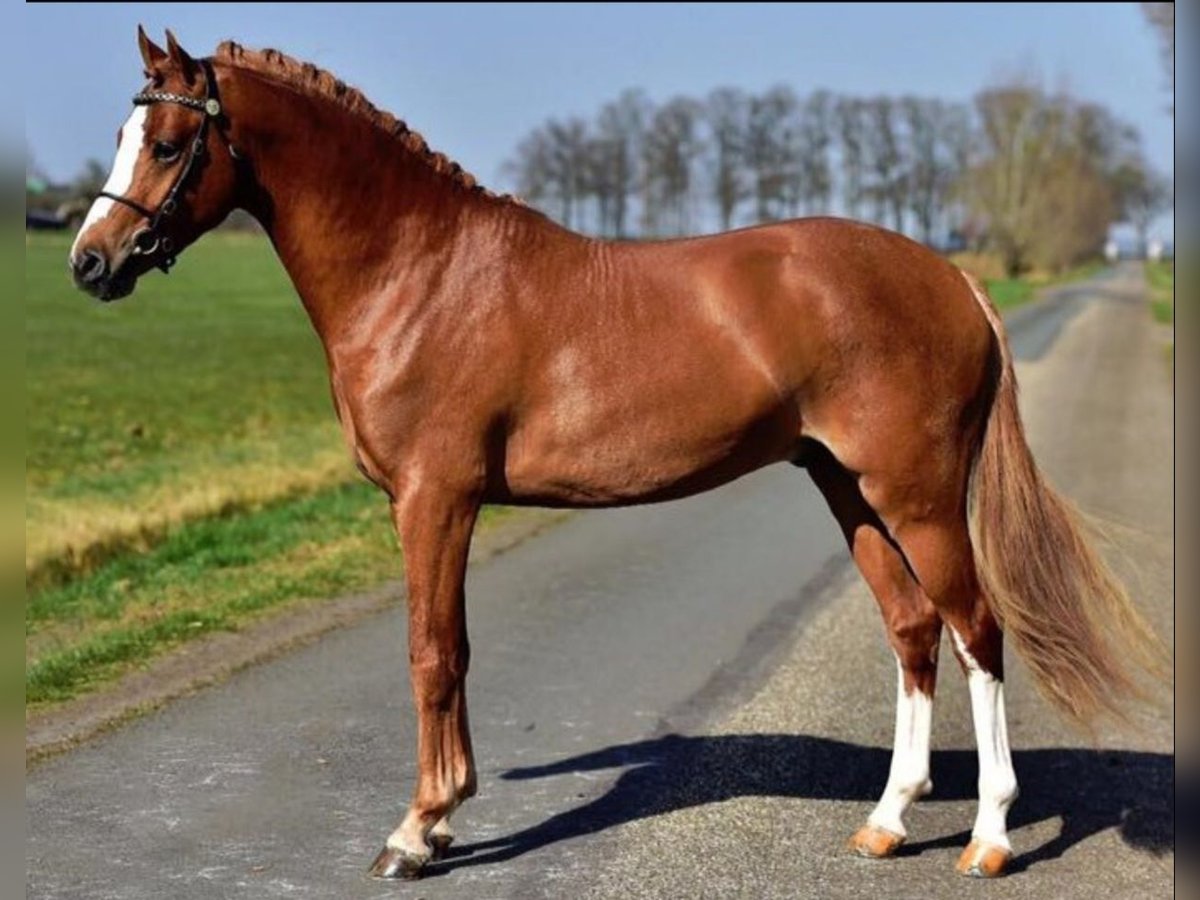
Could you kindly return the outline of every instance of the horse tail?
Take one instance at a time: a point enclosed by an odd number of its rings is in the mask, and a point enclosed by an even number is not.
[[[990,610],[1031,672],[1042,695],[1069,720],[1087,728],[1100,713],[1126,720],[1123,703],[1130,698],[1146,698],[1133,674],[1138,667],[1160,678],[1166,677],[1169,652],[1131,603],[1129,595],[1092,546],[1083,515],[1045,482],[1029,448],[1019,413],[1017,383],[1004,325],[984,286],[964,272],[993,332],[999,357],[991,405],[973,467],[968,496],[969,515],[976,570]]]

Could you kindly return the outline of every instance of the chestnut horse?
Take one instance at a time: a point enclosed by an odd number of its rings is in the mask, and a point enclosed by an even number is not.
[[[70,262],[78,286],[105,301],[126,295],[151,267],[169,268],[177,253],[240,207],[262,222],[325,348],[336,412],[358,467],[387,494],[405,559],[411,679],[417,718],[417,783],[410,807],[371,868],[380,876],[414,876],[453,839],[448,817],[477,789],[464,690],[469,658],[463,587],[469,542],[481,503],[596,508],[668,500],[714,487],[781,460],[806,468],[831,506],[862,574],[878,601],[899,668],[894,756],[882,798],[850,844],[862,856],[888,857],[905,839],[904,810],[928,791],[931,712],[943,623],[969,682],[980,767],[978,816],[959,871],[983,877],[1002,873],[1011,855],[1005,816],[1017,793],[1004,716],[1002,627],[1049,699],[1073,720],[1119,709],[1136,685],[1129,661],[1152,662],[1160,646],[1087,542],[1077,513],[1042,480],[1023,435],[1012,364],[1000,318],[979,283],[924,246],[878,227],[828,217],[791,221],[698,238],[644,243],[595,240],[573,233],[513,199],[489,194],[406,126],[327,73],[272,51],[253,52],[227,41],[206,59],[191,58],[168,31],[165,51],[138,32],[147,83],[120,135],[114,169],[72,246]]]

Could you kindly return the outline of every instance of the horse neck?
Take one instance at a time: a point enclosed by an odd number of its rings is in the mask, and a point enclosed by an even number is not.
[[[495,265],[498,261],[481,257],[502,252],[514,242],[487,239],[491,232],[536,226],[536,216],[525,209],[473,192],[440,173],[372,122],[323,98],[307,96],[253,74],[238,72],[227,92],[231,120],[240,124],[234,136],[253,168],[255,187],[241,204],[262,223],[327,349],[355,322],[362,319],[363,304],[429,302],[438,283],[458,265]]]

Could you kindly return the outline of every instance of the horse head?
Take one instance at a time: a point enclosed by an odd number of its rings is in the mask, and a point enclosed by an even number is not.
[[[227,123],[211,61],[192,58],[168,30],[166,50],[153,43],[139,25],[138,40],[147,83],[133,99],[134,110],[117,132],[117,152],[109,178],[85,217],[69,254],[69,265],[77,286],[105,302],[131,294],[140,276],[152,268],[169,269],[180,252],[221,221],[238,205],[239,168],[236,154],[226,132]]]

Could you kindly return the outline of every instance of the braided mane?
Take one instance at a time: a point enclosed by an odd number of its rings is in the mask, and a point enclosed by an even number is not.
[[[497,195],[481,186],[476,178],[442,153],[433,151],[422,136],[392,114],[377,108],[358,90],[313,64],[299,61],[273,49],[255,50],[247,49],[228,39],[219,45],[213,58],[228,65],[264,75],[298,89],[307,94],[322,97],[363,118],[393,137],[407,150],[436,173],[448,178],[461,187],[497,199],[514,203],[521,202],[510,195]]]

